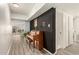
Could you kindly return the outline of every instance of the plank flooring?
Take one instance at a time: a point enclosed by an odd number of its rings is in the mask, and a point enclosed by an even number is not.
[[[50,54],[43,50],[44,51],[40,51],[32,47],[33,46],[29,47],[29,46],[26,40],[27,39],[20,38],[20,36],[18,35],[16,36],[14,36],[12,45],[10,51],[9,55],[50,55]],[[55,55],[79,55],[79,42],[77,42],[63,49],[58,49]],[[53,54],[52,53],[52,55],[53,55]]]
[[[13,42],[10,50],[9,55],[48,55],[46,54],[50,55],[47,53],[43,53],[42,51],[36,50],[38,49],[31,47],[33,46],[29,47],[29,46],[25,39],[21,38],[16,38],[16,36],[13,40]]]
[[[77,42],[63,49],[58,49],[56,55],[79,55],[79,42]]]

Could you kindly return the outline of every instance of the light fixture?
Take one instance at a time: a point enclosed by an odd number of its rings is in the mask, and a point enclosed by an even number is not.
[[[19,7],[19,4],[15,3],[11,4],[14,6],[12,7]]]

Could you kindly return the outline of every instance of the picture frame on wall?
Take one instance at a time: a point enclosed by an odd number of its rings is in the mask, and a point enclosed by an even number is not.
[[[37,25],[37,19],[35,19],[34,22],[34,26],[36,29]]]

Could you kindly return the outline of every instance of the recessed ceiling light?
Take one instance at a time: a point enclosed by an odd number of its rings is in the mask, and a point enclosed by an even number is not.
[[[19,4],[15,3],[11,4],[14,6],[12,7],[19,7]]]

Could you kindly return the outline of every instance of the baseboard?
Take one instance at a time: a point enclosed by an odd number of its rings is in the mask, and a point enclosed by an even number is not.
[[[49,51],[47,49],[43,48],[45,51],[51,55],[55,55],[53,54]]]
[[[8,50],[7,55],[9,55],[11,47],[12,47],[12,43],[11,43]]]

